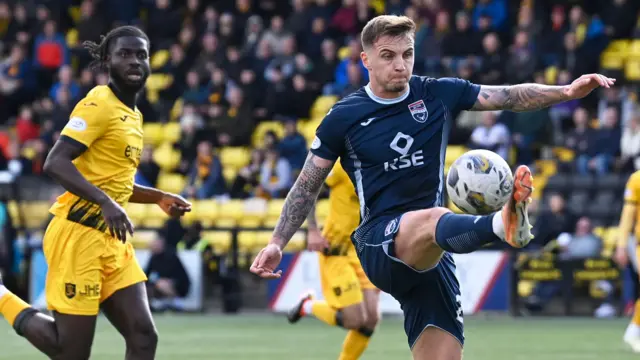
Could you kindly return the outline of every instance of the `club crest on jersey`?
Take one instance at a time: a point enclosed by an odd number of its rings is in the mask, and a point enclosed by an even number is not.
[[[408,105],[408,107],[410,111],[412,116],[417,122],[422,123],[426,122],[426,121],[428,117],[428,111],[425,104],[423,100],[419,100]]]

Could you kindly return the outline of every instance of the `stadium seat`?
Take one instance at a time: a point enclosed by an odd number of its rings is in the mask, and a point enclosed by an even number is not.
[[[252,254],[255,252],[259,251],[259,247],[256,251],[257,238],[257,234],[258,235],[256,231],[240,231],[237,238],[238,240],[238,249],[240,254]]]
[[[273,199],[268,202],[267,211],[265,219],[265,226],[270,227],[274,227],[281,213],[284,203],[284,199]]]
[[[12,220],[16,223],[19,219],[20,215],[20,209],[16,201],[9,201],[7,204],[7,211]]]
[[[337,52],[338,58],[339,60],[343,60],[350,55],[350,50],[348,46],[345,46],[338,49],[338,54]]]
[[[248,164],[250,160],[250,153],[248,148],[242,147],[225,147],[221,149],[219,154],[223,167],[228,168],[240,169]]]
[[[158,238],[158,233],[154,230],[136,230],[131,240],[130,240],[132,244],[135,248],[140,249],[148,248],[151,242]]]
[[[463,146],[451,145],[447,146],[445,160],[445,164],[447,168],[457,159],[461,156],[469,149]]]
[[[218,202],[214,200],[196,200],[193,202],[194,212],[196,216],[196,220],[200,221],[204,228],[213,226],[216,222],[218,217],[219,207]]]
[[[134,226],[141,224],[146,217],[147,211],[148,208],[146,204],[128,203],[126,209],[128,215],[133,222]]]
[[[582,175],[576,174],[571,177],[571,188],[574,190],[581,190],[590,192],[595,189],[595,181],[593,176],[589,175]]]
[[[143,123],[143,140],[146,145],[158,146],[162,142],[163,134],[163,129],[161,124],[157,123]]]
[[[159,50],[154,53],[151,57],[150,61],[150,65],[152,70],[157,70],[162,67],[167,63],[170,58],[170,54],[168,50]]]
[[[629,60],[627,62],[625,66],[625,78],[629,81],[640,81],[640,55],[637,59]]]
[[[261,226],[267,213],[267,201],[261,198],[253,198],[244,201],[243,206],[243,214],[239,221],[239,225],[243,227],[257,227]]]
[[[587,191],[581,190],[576,190],[570,194],[567,200],[567,206],[574,214],[579,215],[584,213],[588,204],[589,200],[589,195]]]
[[[162,131],[163,136],[162,139],[163,142],[167,142],[172,144],[177,143],[180,139],[181,134],[181,130],[180,123],[176,122],[171,122],[164,124]]]
[[[167,88],[172,84],[173,80],[173,76],[168,74],[162,74],[158,73],[149,75],[146,84],[146,94],[148,101],[154,104],[158,101],[159,96],[158,92]]]
[[[305,232],[301,231],[297,231],[292,237],[290,241],[285,249],[285,252],[299,252],[305,249],[306,247],[306,236]]]
[[[173,148],[172,144],[167,143],[163,143],[154,150],[153,155],[153,159],[163,171],[171,171],[175,169],[179,164],[181,160],[181,156],[180,151]]]
[[[230,251],[232,244],[232,235],[231,231],[226,231],[215,230],[211,231],[204,231],[202,234],[202,239],[208,243],[217,254],[224,254]]]
[[[280,139],[284,134],[284,127],[281,121],[263,121],[257,125],[252,135],[252,145],[257,148],[261,148],[263,145],[263,139],[265,134],[269,131],[274,131]]]
[[[234,227],[243,216],[243,209],[244,211],[243,201],[239,200],[232,200],[219,203],[219,209],[217,223],[218,227]]]
[[[78,29],[72,28],[67,31],[65,38],[67,46],[71,48],[76,47],[78,43],[79,34],[77,30]]]
[[[338,101],[338,96],[326,95],[325,96],[321,96],[316,99],[312,106],[310,113],[311,118],[323,118],[328,112],[334,104]]]
[[[233,184],[238,173],[239,169],[238,169],[234,167],[224,167],[223,170],[223,176],[227,184]]]
[[[143,220],[142,223],[144,227],[155,229],[163,227],[168,218],[168,217],[160,207],[155,204],[146,204],[147,208],[146,212],[146,216]]]
[[[545,186],[544,191],[545,193],[550,192],[556,192],[564,194],[571,189],[570,179],[567,175],[561,174],[556,174],[556,175],[549,177]]]
[[[627,54],[629,60],[639,60],[640,58],[640,39],[637,39],[630,42]]]
[[[49,209],[51,205],[49,202],[41,201],[35,201],[31,202],[26,202],[22,204],[22,208],[24,216],[25,226],[30,229],[40,229],[44,228],[49,217]]]
[[[575,153],[570,149],[562,147],[554,147],[552,151],[553,151],[553,153],[557,158],[559,160],[563,162],[572,162],[575,156]]]
[[[256,233],[255,244],[253,245],[259,249],[266,246],[269,242],[271,239],[273,232],[271,231],[257,231]]]
[[[174,173],[161,172],[158,177],[157,188],[164,191],[178,194],[182,192],[186,187],[187,181],[183,175]]]

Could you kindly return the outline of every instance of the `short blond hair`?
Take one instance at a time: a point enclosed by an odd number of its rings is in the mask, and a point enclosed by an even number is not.
[[[386,36],[395,37],[407,34],[414,35],[416,28],[414,21],[408,17],[404,16],[388,15],[380,15],[370,20],[365,26],[362,31],[361,37],[361,41],[363,49],[369,48],[381,37]]]

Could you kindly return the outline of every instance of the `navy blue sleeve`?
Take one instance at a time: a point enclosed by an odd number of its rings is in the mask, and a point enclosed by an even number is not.
[[[312,142],[310,151],[317,156],[329,160],[337,160],[344,152],[344,143],[345,133],[344,124],[335,113],[333,108],[327,114],[316,131],[316,136],[313,142]]]
[[[457,78],[442,78],[435,80],[435,86],[437,93],[454,111],[469,110],[476,102],[480,89],[480,85],[477,85],[465,80]]]

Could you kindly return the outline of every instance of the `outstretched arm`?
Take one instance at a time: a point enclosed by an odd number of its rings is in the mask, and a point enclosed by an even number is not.
[[[474,105],[471,109],[473,111],[496,110],[508,110],[518,112],[535,110],[548,107],[569,100],[583,98],[596,88],[601,86],[607,88],[615,83],[615,79],[608,78],[599,74],[591,74],[582,76],[569,85],[561,86],[551,86],[539,84],[522,84],[510,86],[481,86],[480,92]]]
[[[281,214],[274,231],[271,242],[281,248],[284,248],[291,238],[303,223],[313,208],[318,195],[326,178],[333,167],[335,161],[321,158],[310,152],[301,172],[286,198]]]

